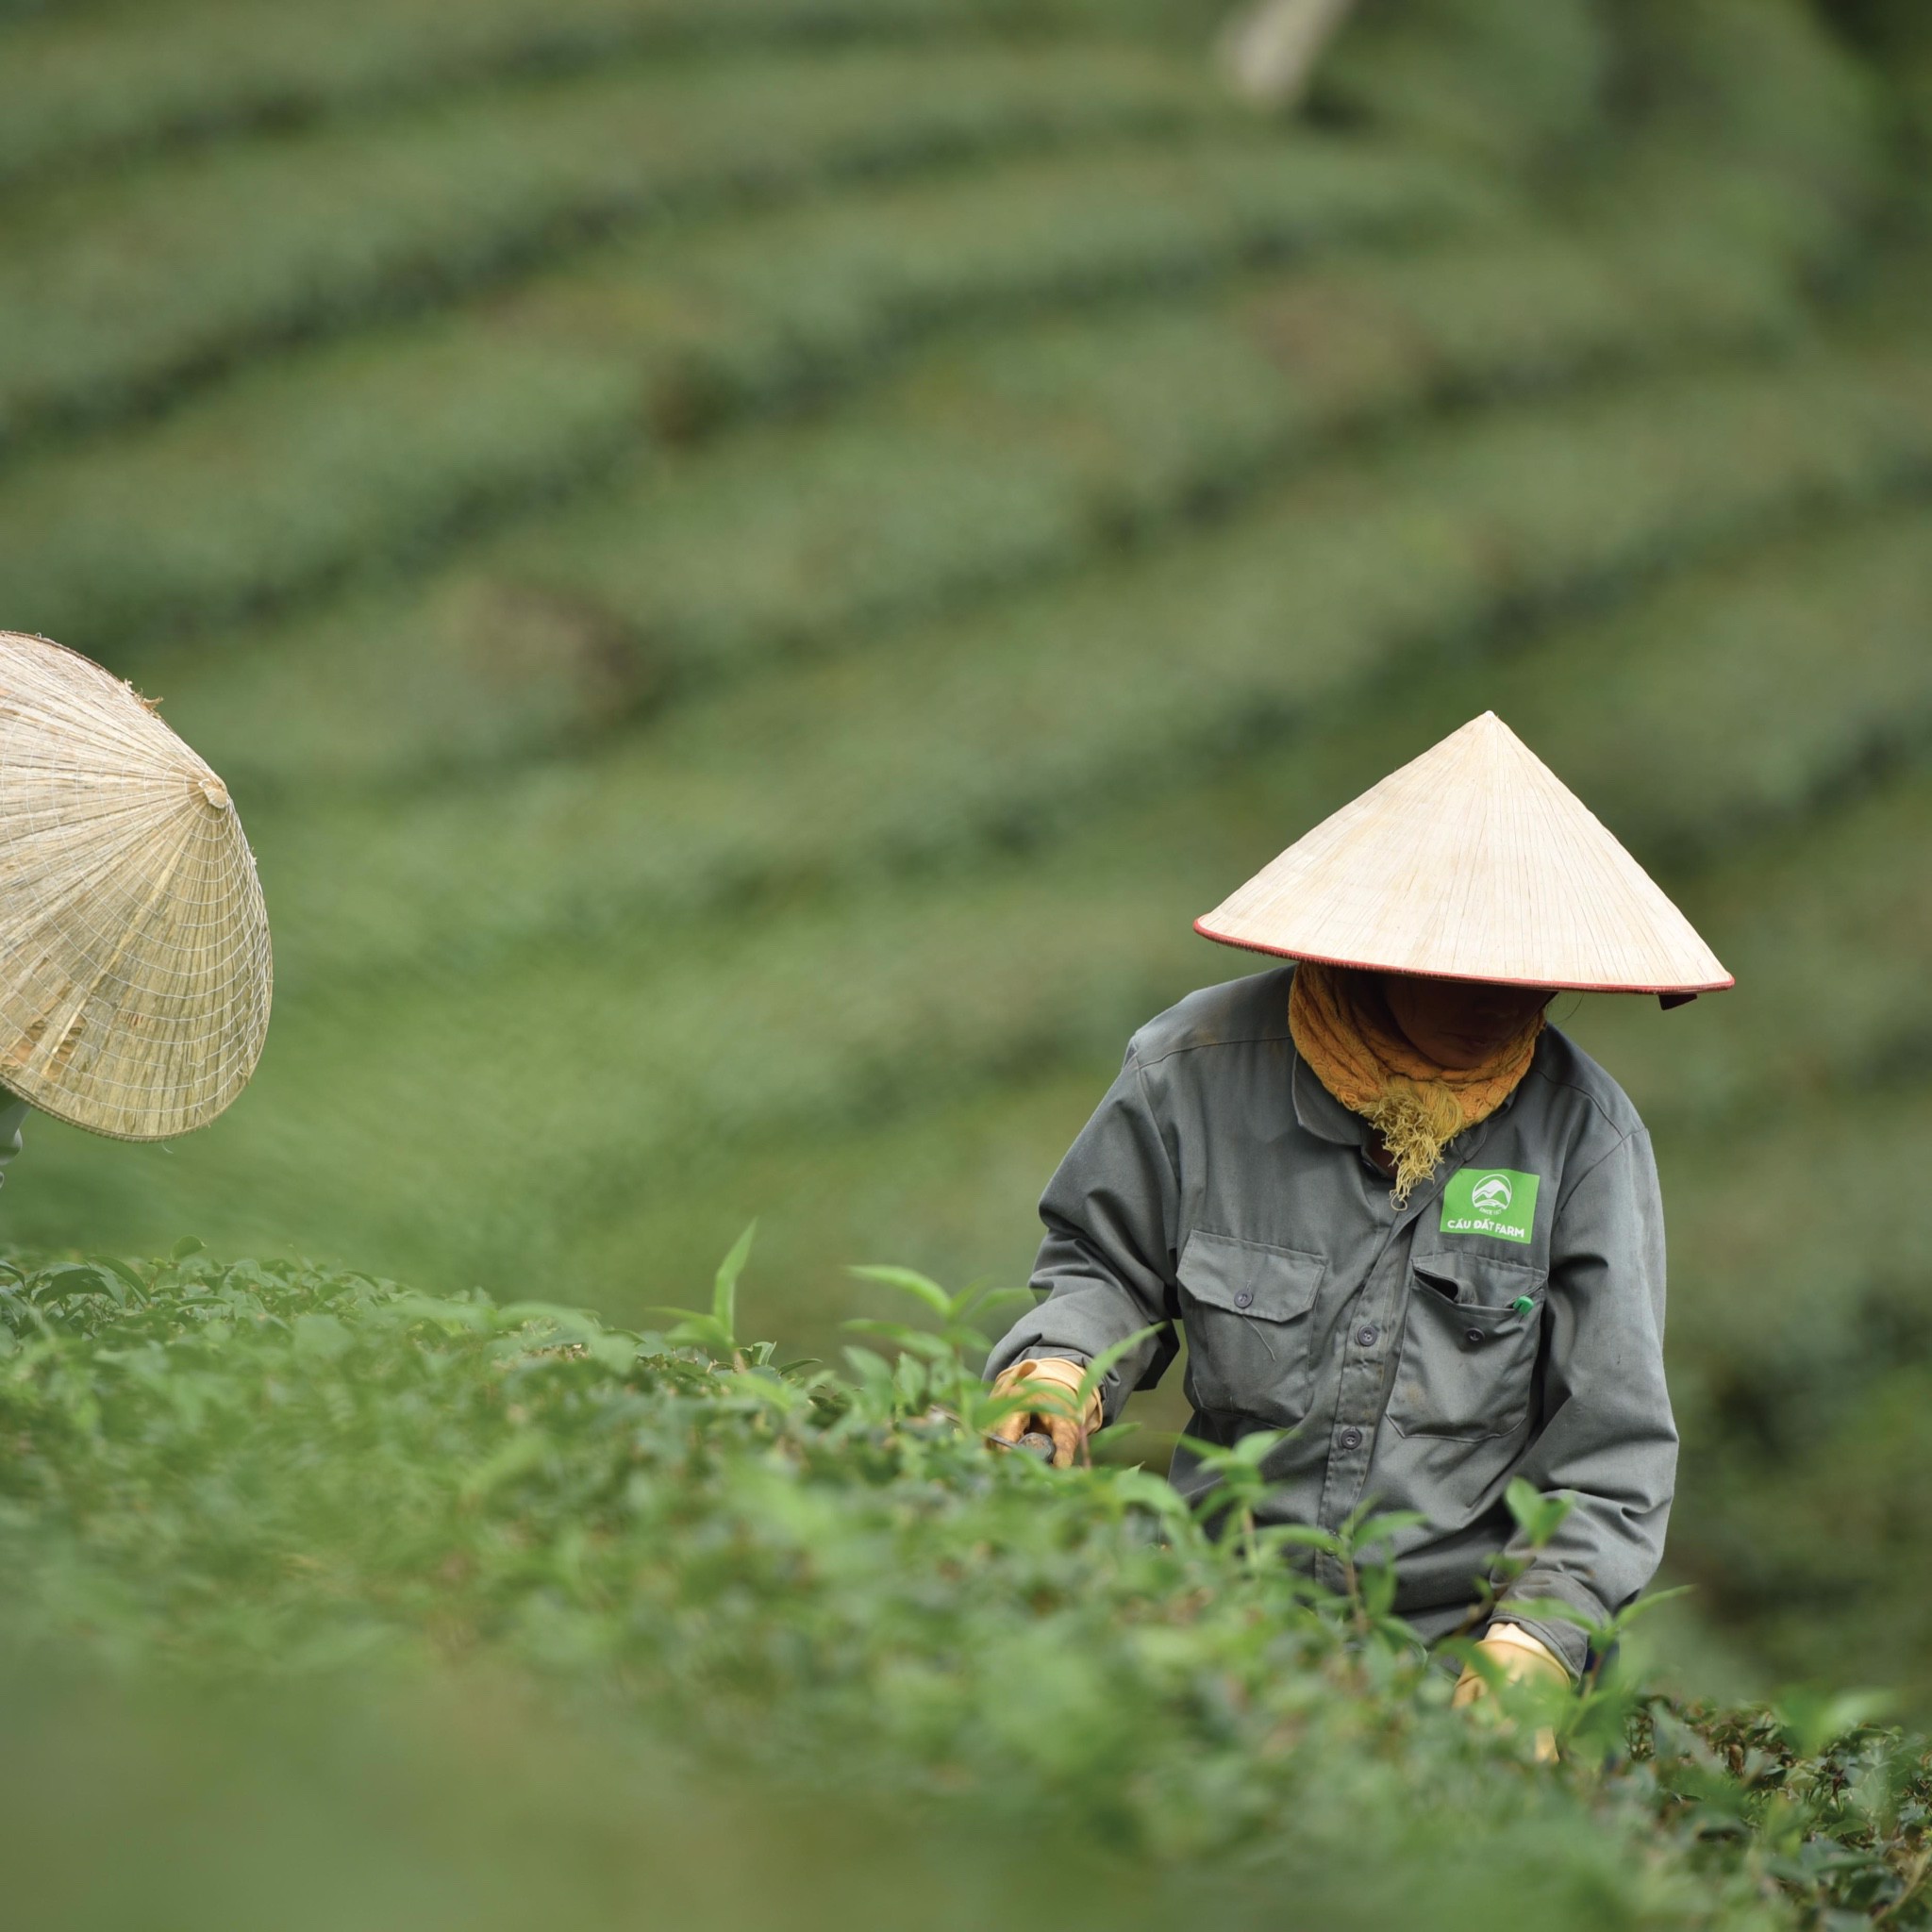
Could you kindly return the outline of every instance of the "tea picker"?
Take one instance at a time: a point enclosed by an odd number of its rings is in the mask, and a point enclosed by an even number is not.
[[[246,1085],[261,1052],[270,1008],[272,971],[268,923],[252,856],[225,784],[129,685],[86,658],[41,637],[0,631],[0,1160],[19,1151],[21,1124],[30,1107],[96,1134],[138,1142],[170,1139],[212,1122]]]
[[[1195,1445],[1226,1448],[1257,1429],[1284,1432],[1262,1466],[1272,1487],[1262,1521],[1338,1530],[1364,1504],[1420,1519],[1392,1541],[1397,1611],[1427,1641],[1468,1632],[1504,1674],[1574,1678],[1587,1661],[1582,1624],[1602,1624],[1649,1583],[1662,1553],[1678,1449],[1663,1367],[1664,1240],[1657,1175],[1643,1122],[1611,1077],[1544,1018],[1557,989],[1651,993],[1668,1007],[1733,982],[1684,917],[1615,839],[1501,721],[1486,712],[1317,825],[1196,924],[1205,936],[1291,962],[1196,992],[1135,1034],[1119,1076],[1045,1190],[1034,1287],[1044,1295],[990,1358],[997,1391],[1029,1394],[998,1433],[1047,1430],[1062,1463],[1189,1344],[1185,1390],[1192,1409],[1170,1477],[1192,1500],[1219,1480]],[[1531,1541],[1505,1502],[1517,1479],[1568,1506],[1555,1535]],[[1076,1415],[1085,1364],[1131,1341]],[[1343,1585],[1339,1563],[1309,1558],[1331,1588]]]

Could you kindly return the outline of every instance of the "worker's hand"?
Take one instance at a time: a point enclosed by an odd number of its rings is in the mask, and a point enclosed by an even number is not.
[[[1088,1437],[1101,1424],[1103,1399],[1096,1389],[1075,1417],[1074,1410],[1080,1384],[1087,1373],[1085,1365],[1063,1357],[1050,1357],[1019,1360],[1001,1373],[991,1385],[994,1395],[1015,1393],[1027,1384],[1041,1391],[1041,1407],[1034,1409],[1017,1409],[1003,1417],[991,1432],[997,1440],[1016,1444],[1024,1433],[1045,1433],[1053,1442],[1052,1467],[1070,1467],[1079,1457]]]
[[[1506,1683],[1541,1682],[1569,1687],[1571,1680],[1568,1669],[1550,1649],[1521,1625],[1496,1622],[1479,1641],[1478,1649],[1502,1669]],[[1486,1697],[1491,1686],[1473,1664],[1465,1666],[1451,1698],[1452,1707],[1465,1707]],[[1557,1754],[1554,1733],[1548,1726],[1539,1728],[1534,1742],[1534,1755],[1538,1762],[1554,1762]]]

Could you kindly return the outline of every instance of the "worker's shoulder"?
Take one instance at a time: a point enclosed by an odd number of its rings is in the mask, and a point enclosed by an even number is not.
[[[1529,1076],[1538,1083],[1547,1108],[1568,1117],[1578,1139],[1601,1142],[1605,1149],[1644,1128],[1636,1108],[1613,1076],[1556,1026],[1548,1026],[1539,1040]]]
[[[1126,1051],[1128,1063],[1149,1068],[1180,1056],[1214,1050],[1247,1049],[1289,1040],[1288,995],[1293,969],[1281,968],[1199,989],[1147,1023],[1135,1033]]]

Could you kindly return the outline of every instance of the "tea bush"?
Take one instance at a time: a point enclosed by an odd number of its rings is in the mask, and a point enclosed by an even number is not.
[[[548,1303],[428,1297],[369,1277],[257,1263],[16,1263],[0,1289],[0,1533],[14,1644],[73,1642],[131,1681],[183,1680],[244,1711],[249,1689],[314,1682],[349,1707],[377,1684],[404,1709],[442,1673],[534,1680],[592,1737],[615,1707],[644,1740],[675,1737],[712,1767],[825,1800],[832,1766],[843,1806],[922,1806],[928,1820],[997,1862],[1030,1831],[1056,1844],[1054,1870],[1078,1868],[1229,1899],[1234,1924],[1289,1898],[1322,1901],[1324,1923],[1371,1925],[1425,1895],[1441,1924],[1550,1908],[1564,1924],[1778,1926],[1838,1910],[1921,1924],[1932,1765],[1920,1740],[1873,1724],[1856,1702],[1799,1697],[1753,1712],[1677,1707],[1607,1662],[1576,1695],[1507,1694],[1474,1720],[1445,1708],[1451,1679],[1387,1612],[1391,1577],[1374,1559],[1393,1523],[1356,1521],[1348,1594],[1331,1597],[1241,1524],[1241,1497],[1265,1478],[1266,1459],[1233,1452],[1220,1520],[1196,1521],[1158,1478],[1128,1467],[1054,1473],[982,1440],[998,1408],[962,1355],[981,1299],[883,1270],[925,1313],[917,1324],[873,1323],[841,1375],[740,1340],[734,1302],[742,1241],[721,1271],[711,1308],[642,1335]],[[1531,1763],[1538,1723],[1561,1738],[1560,1768]]]
[[[215,145],[123,179],[84,177],[18,200],[0,222],[10,426],[52,428],[146,407],[263,351],[491,289],[621,227],[703,208],[745,208],[897,168],[958,162],[1102,134],[1201,125],[1217,108],[1205,80],[1171,60],[1136,47],[1049,47],[964,49],[940,66],[905,49],[831,49],[816,57],[592,75],[508,104],[489,92],[439,104],[387,127],[321,127],[268,142]]]
[[[652,245],[529,283],[486,310],[293,357],[228,383],[152,428],[34,465],[6,495],[5,519],[23,611],[53,631],[79,625],[120,637],[129,649],[225,613],[288,603],[351,574],[415,563],[632,467],[663,483],[658,454],[741,412],[800,408],[877,378],[884,362],[935,333],[1152,291],[1174,296],[1254,263],[1355,237],[1479,221],[1486,198],[1413,164],[1296,155],[1254,135],[1183,149],[1119,147],[1026,170],[1027,219],[1012,218],[1013,179],[989,168],[968,189],[927,181],[849,208],[729,225],[733,248]],[[242,517],[210,517],[243,481]]]
[[[407,0],[338,0],[326,22],[241,0],[193,0],[102,25],[83,15],[32,19],[8,47],[18,100],[0,135],[0,179],[99,165],[166,145],[418,103],[477,80],[543,79],[643,53],[673,54],[717,45],[966,37],[1014,25],[1048,33],[1101,27],[1115,35],[1179,32],[1186,13],[1162,0],[1029,0],[1024,9],[1006,0],[682,0],[641,7],[629,0],[475,0],[455,12]]]
[[[306,575],[361,568],[448,529],[463,538],[454,564],[279,626],[230,653],[158,647],[126,659],[232,749],[226,763],[272,793],[329,776],[405,783],[611,737],[711,681],[758,675],[783,656],[906,639],[908,627],[997,608],[1042,581],[1107,571],[1274,498],[1286,477],[1424,409],[1438,418],[1566,391],[1711,350],[1769,349],[1797,327],[1791,282],[1684,275],[1676,250],[1509,231],[1421,254],[1381,243],[1198,294],[1161,282],[1214,235],[1174,202],[1176,255],[1153,260],[1139,300],[1074,305],[1063,251],[1052,276],[1030,282],[1027,257],[977,282],[966,236],[926,235],[951,255],[937,293],[922,287],[908,229],[888,275],[855,262],[855,279],[786,312],[782,286],[758,291],[741,342],[720,297],[701,362],[715,406],[782,416],[675,460],[635,447],[636,372],[608,388],[594,361],[447,354],[449,436],[421,426],[422,463],[383,491],[344,491],[338,518],[304,518],[282,458],[300,446],[309,477],[340,452],[353,479],[429,378],[353,397],[305,372],[258,452],[242,426],[257,410],[203,411],[141,455],[95,453],[11,494],[11,555],[29,608],[87,613],[137,633],[224,598],[285,599]],[[254,507],[213,558],[180,541],[239,462],[259,475]],[[1122,228],[1163,225],[1165,186],[1230,178],[1199,151],[1146,174]],[[139,478],[112,550],[58,511]],[[549,487],[574,500],[486,541],[469,525]],[[951,339],[1008,301],[1069,305],[1065,319]],[[1097,208],[1079,208],[1083,259],[1117,260]],[[479,462],[471,374],[491,378],[490,441]],[[830,423],[796,420],[856,381],[869,387]],[[1310,243],[1337,240],[1297,170]],[[1128,160],[1080,161],[1085,185],[1133,175]],[[270,758],[244,720],[271,712],[286,719]],[[882,507],[871,479],[902,473],[907,487]],[[920,350],[888,381],[879,367],[909,340]],[[522,393],[541,425],[509,436]],[[521,308],[516,340],[526,349],[542,332]],[[311,417],[298,399],[319,385],[330,407]],[[318,657],[333,668],[323,691],[310,689]],[[1329,210],[1339,223],[1370,182]],[[924,228],[942,212],[920,195]]]

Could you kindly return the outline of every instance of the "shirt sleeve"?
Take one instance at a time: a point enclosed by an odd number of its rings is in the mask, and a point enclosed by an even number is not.
[[[30,1110],[28,1102],[7,1094],[4,1090],[0,1090],[0,1182],[4,1182],[6,1166],[23,1150],[22,1125]]]
[[[1665,1253],[1660,1191],[1648,1134],[1640,1127],[1575,1182],[1557,1211],[1547,1304],[1550,1341],[1542,1376],[1541,1426],[1517,1472],[1541,1492],[1567,1496],[1572,1509],[1553,1540],[1538,1552],[1518,1535],[1505,1553],[1529,1565],[1508,1591],[1497,1619],[1519,1624],[1548,1645],[1574,1673],[1584,1666],[1588,1641],[1581,1628],[1535,1614],[1536,1600],[1558,1599],[1594,1622],[1604,1622],[1648,1585],[1660,1560],[1674,1482],[1678,1441],[1664,1374]]]
[[[1104,1384],[1105,1414],[1110,1422],[1132,1388],[1153,1386],[1177,1351],[1174,1250],[1180,1196],[1173,1151],[1149,1095],[1147,1077],[1130,1047],[1122,1072],[1052,1177],[1039,1207],[1045,1232],[1030,1285],[1045,1297],[1008,1333],[988,1359],[989,1377],[1024,1357],[1060,1356],[1084,1362],[1143,1328],[1159,1324],[1162,1333],[1145,1340],[1116,1364]]]

